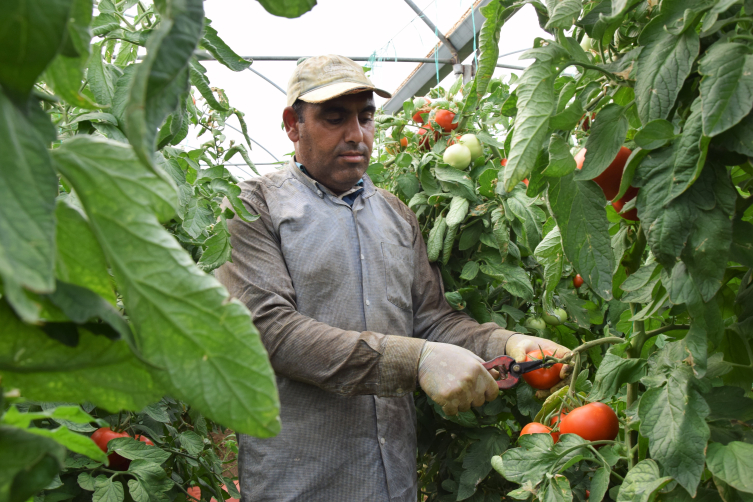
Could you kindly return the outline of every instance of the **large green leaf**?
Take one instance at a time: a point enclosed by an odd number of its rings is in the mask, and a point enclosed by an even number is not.
[[[567,30],[577,21],[582,9],[582,4],[581,0],[551,0],[546,3],[549,11],[549,20],[545,26],[545,29],[559,28]]]
[[[636,382],[646,374],[646,361],[638,358],[625,358],[624,353],[628,344],[621,344],[611,347],[607,354],[603,359],[598,369],[594,378],[594,385],[589,395],[589,400],[596,401],[609,398],[618,392],[622,385]]]
[[[467,97],[462,112],[467,117],[473,114],[480,100],[486,92],[490,80],[495,70],[498,60],[501,29],[507,20],[520,9],[520,6],[512,7],[507,7],[508,2],[492,2],[485,6],[480,8],[480,12],[486,19],[479,33],[479,48],[478,65],[475,78],[469,90],[465,92]]]
[[[139,158],[149,166],[153,166],[153,155],[158,129],[178,105],[181,97],[189,89],[188,64],[201,36],[204,14],[202,0],[168,0],[166,12],[162,16],[159,27],[150,35],[147,45],[147,55],[142,63],[138,64],[131,82],[128,102],[125,108],[125,131]]]
[[[226,111],[228,107],[218,102],[212,90],[208,79],[205,74],[207,70],[193,57],[189,64],[190,78],[191,84],[197,88],[209,106],[215,110],[222,111]]]
[[[575,181],[572,174],[564,177],[550,180],[548,195],[550,205],[562,235],[562,241],[565,254],[592,290],[606,300],[612,299],[612,272],[614,268],[614,258],[608,228],[609,226],[604,208],[606,201],[600,188],[592,181]]]
[[[713,139],[721,145],[731,151],[739,153],[753,158],[753,114],[749,114],[739,123]]]
[[[0,500],[4,501],[19,502],[27,500],[45,488],[55,477],[62,467],[66,454],[65,448],[51,439],[40,436],[19,428],[4,425],[0,425],[0,451],[5,453],[0,456]]]
[[[546,47],[527,52],[538,59],[524,71],[516,90],[518,98],[517,106],[518,110],[515,120],[507,166],[502,170],[504,175],[498,177],[504,180],[504,185],[498,184],[497,192],[509,191],[530,174],[548,133],[548,123],[556,104],[554,88],[554,81],[558,73],[557,64],[563,60],[566,52],[556,44],[552,43]]]
[[[246,69],[251,66],[252,62],[244,59],[233,51],[219,36],[217,31],[211,25],[211,20],[205,17],[204,22],[204,33],[200,43],[201,46],[206,49],[221,63],[233,71],[241,71]]]
[[[502,456],[501,474],[509,481],[533,487],[546,478],[546,473],[555,472],[577,456],[591,457],[586,447],[580,448],[577,447],[584,444],[584,440],[575,434],[569,434],[561,436],[559,442],[553,445],[552,436],[545,434],[532,434],[519,437],[520,447],[508,449]]]
[[[200,273],[189,256],[158,222],[172,216],[176,204],[174,188],[140,163],[131,149],[120,144],[88,137],[76,137],[53,152],[60,169],[75,188],[90,220],[90,224],[111,265],[131,321],[135,328],[139,349],[148,360],[164,370],[152,373],[173,397],[185,400],[205,415],[239,432],[268,437],[279,431],[278,404],[274,376],[264,348],[247,310],[236,300],[230,300],[225,289],[212,277]],[[114,190],[104,193],[101,186],[111,186]]]
[[[709,142],[709,138],[703,135],[702,128],[702,104],[700,99],[696,99],[691,108],[692,112],[685,124],[682,136],[676,146],[676,154],[671,175],[671,182],[669,186],[669,192],[666,197],[664,203],[666,205],[683,193],[697,180],[701,173],[705,163]]]
[[[533,298],[534,291],[529,278],[523,269],[518,266],[507,263],[489,263],[480,265],[481,272],[494,278],[501,281],[501,286],[513,295],[529,301]]]
[[[650,440],[649,446],[651,457],[662,465],[664,473],[672,477],[693,496],[696,491],[704,469],[706,443],[711,435],[705,419],[710,413],[708,405],[696,387],[696,380],[689,366],[681,361],[686,357],[682,342],[674,342],[667,345],[649,360],[649,376],[643,379],[644,384],[649,388],[640,399],[638,413],[641,420],[640,433]]]
[[[703,299],[707,302],[714,296],[721,286],[723,280],[732,239],[732,223],[720,208],[716,208],[711,211],[700,211],[691,231],[687,245],[683,251],[682,258],[691,276]]]
[[[535,249],[534,254],[538,262],[544,266],[544,271],[545,289],[543,299],[543,304],[545,311],[551,314],[555,308],[553,300],[553,296],[557,286],[562,276],[562,272],[564,256],[560,231],[557,226],[548,233]]]
[[[581,170],[575,173],[575,180],[588,180],[596,177],[606,170],[615,158],[623,145],[629,125],[625,113],[625,107],[612,103],[602,108],[597,116],[585,146],[587,153]]]
[[[87,72],[88,87],[98,103],[104,106],[111,106],[113,101],[114,89],[113,77],[108,64],[105,63],[102,56],[102,43],[92,45],[93,49],[88,63]]]
[[[258,0],[261,5],[271,14],[282,17],[293,18],[299,17],[312,9],[317,4],[317,0]]]
[[[115,306],[116,300],[111,278],[108,271],[108,265],[101,248],[90,228],[88,222],[80,209],[63,199],[57,201],[55,216],[57,221],[56,234],[56,251],[55,276],[63,282],[74,284],[92,290]]]
[[[637,108],[641,121],[645,124],[655,119],[666,119],[686,79],[690,73],[692,65],[699,52],[700,46],[699,37],[695,30],[688,30],[679,35],[672,34],[665,30],[669,17],[663,13],[652,19],[640,34],[639,43],[643,46],[636,64],[636,78],[635,91]]]
[[[712,474],[738,490],[749,493],[753,493],[753,445],[737,441],[733,441],[726,445],[715,443],[710,444],[707,453],[707,465]]]
[[[105,337],[94,335],[83,329],[79,329],[80,337],[77,347],[69,347],[49,337],[37,327],[26,324],[16,318],[4,302],[0,302],[0,369],[5,385],[19,388],[25,397],[41,401],[91,402],[111,411],[123,409],[136,411],[159,399],[164,392],[158,389],[146,368],[133,354],[125,341],[112,341]]]
[[[0,183],[0,273],[8,300],[20,315],[31,321],[36,319],[37,311],[27,300],[20,288],[24,287],[39,293],[49,292],[54,289],[54,253],[55,225],[54,214],[58,183],[47,148],[32,124],[10,101],[0,90]]]
[[[648,244],[658,261],[670,270],[684,247],[698,213],[698,209],[693,200],[692,191],[688,190],[665,206],[664,203],[671,192],[673,178],[672,174],[675,163],[675,150],[671,148],[665,148],[649,153],[637,168],[633,184],[641,188],[637,196],[637,206],[643,229],[647,236]]]
[[[0,17],[0,44],[3,48],[0,54],[0,84],[5,92],[15,100],[21,102],[25,101],[37,79],[61,48],[67,33],[67,24],[74,0],[28,0],[24,1],[4,2],[2,8],[3,13]]]
[[[703,133],[707,136],[712,137],[725,131],[738,123],[750,112],[753,105],[753,56],[747,46],[739,43],[715,43],[707,51],[703,58],[699,62],[699,72],[703,75],[700,86],[701,98],[703,102]]]
[[[505,451],[510,443],[510,439],[506,432],[493,427],[481,429],[477,432],[470,432],[466,435],[478,440],[469,446],[467,453],[463,459],[463,471],[460,477],[457,500],[464,500],[475,493],[477,485],[486,477],[492,469],[491,460],[492,456],[500,454]]]
[[[635,465],[627,474],[617,497],[617,502],[647,502],[653,499],[656,492],[670,482],[672,478],[668,476],[661,477],[659,467],[656,462],[650,459],[646,459]]]

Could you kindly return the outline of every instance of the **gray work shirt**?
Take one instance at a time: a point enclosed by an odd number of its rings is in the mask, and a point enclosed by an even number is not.
[[[391,193],[375,187],[367,175],[363,179],[363,193],[350,206],[290,162],[283,170],[243,182],[241,198],[249,211],[261,218],[248,224],[236,217],[228,222],[233,249],[231,262],[217,270],[216,277],[251,310],[276,374],[280,398],[282,430],[277,437],[261,439],[239,434],[239,469],[243,501],[370,502],[415,502],[417,494],[415,412],[412,393],[416,386],[418,361],[425,340],[454,343],[483,356],[490,335],[500,327],[493,323],[480,324],[447,304],[438,268],[428,263],[426,249],[415,214]]]

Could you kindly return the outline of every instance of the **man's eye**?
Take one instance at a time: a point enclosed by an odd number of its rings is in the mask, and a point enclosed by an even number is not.
[[[342,122],[342,118],[328,118],[327,121],[333,124],[338,124]]]

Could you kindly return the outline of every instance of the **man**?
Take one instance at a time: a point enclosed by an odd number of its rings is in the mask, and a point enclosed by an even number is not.
[[[295,159],[282,170],[242,183],[242,200],[260,219],[248,224],[237,218],[228,221],[233,245],[232,261],[216,271],[220,281],[251,310],[277,376],[281,407],[282,432],[269,440],[240,435],[240,488],[245,501],[399,502],[416,501],[416,437],[413,392],[418,384],[449,416],[497,398],[499,388],[481,362],[506,353],[518,359],[540,346],[566,353],[567,349],[544,339],[508,332],[491,323],[481,325],[446,302],[438,269],[430,265],[416,216],[392,194],[376,187],[365,174],[373,147],[375,105],[372,93],[390,97],[385,91],[375,88],[357,63],[337,55],[313,57],[298,65],[289,83],[283,119],[288,136],[295,145]]]

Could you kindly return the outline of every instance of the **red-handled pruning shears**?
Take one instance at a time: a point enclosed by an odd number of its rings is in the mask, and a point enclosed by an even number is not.
[[[497,379],[497,384],[499,389],[508,389],[514,387],[519,381],[523,374],[548,366],[552,362],[544,360],[538,360],[518,363],[511,356],[500,356],[492,360],[482,364],[488,370],[497,370],[499,373],[499,379]]]

